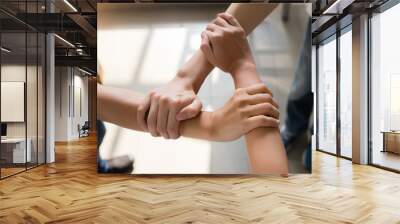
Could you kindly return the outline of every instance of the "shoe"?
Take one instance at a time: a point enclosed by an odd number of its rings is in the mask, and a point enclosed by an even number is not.
[[[134,159],[133,159],[128,156],[120,156],[122,157],[118,157],[107,160],[100,160],[99,163],[98,172],[101,173],[124,173],[131,174],[134,169]]]

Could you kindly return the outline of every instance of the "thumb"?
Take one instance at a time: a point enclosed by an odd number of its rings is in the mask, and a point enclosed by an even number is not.
[[[201,101],[197,98],[193,100],[193,101],[191,104],[185,107],[177,114],[176,119],[179,121],[186,120],[194,117],[197,116],[200,111],[201,111],[202,105]]]

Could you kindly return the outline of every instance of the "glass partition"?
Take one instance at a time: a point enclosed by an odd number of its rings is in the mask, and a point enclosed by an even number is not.
[[[38,143],[39,138],[38,137],[39,128],[38,123],[39,101],[38,103],[39,93],[38,83],[39,79],[39,61],[40,57],[39,50],[39,34],[36,30],[27,28],[27,94],[27,109],[27,150],[31,150],[30,156],[30,160],[27,164],[28,168],[34,167],[38,165],[39,154],[38,153],[39,146]],[[28,2],[26,12],[31,13],[39,13],[40,5],[38,1]],[[32,21],[33,20],[39,17],[33,17]],[[33,21],[31,22],[35,23],[38,21]]]
[[[1,146],[1,158],[2,160],[1,169],[2,178],[26,170],[26,162],[30,162],[31,152],[28,147],[27,151],[27,137],[26,108],[26,93],[27,87],[26,82],[27,74],[26,59],[27,61],[26,32],[14,32],[6,33],[2,32],[1,37],[1,45],[2,49],[1,56],[1,113],[2,133]]]
[[[37,165],[45,163],[45,65],[46,56],[45,47],[46,42],[44,34],[32,27],[17,20],[11,16],[0,12],[0,44],[1,48],[0,67],[1,94],[0,101],[1,140],[0,149],[0,177],[1,179],[37,166]],[[5,6],[9,7],[18,5],[18,13],[39,13],[43,11],[44,1],[19,1],[17,4],[15,1],[7,3],[1,2],[0,7]]]
[[[37,49],[37,45],[38,37],[36,32],[28,32],[27,35],[27,84],[27,96],[26,100],[27,108],[26,106],[27,116],[27,150],[30,151],[30,157],[27,164],[28,168],[33,167],[37,165],[37,161],[38,153],[37,154],[38,146],[37,136],[38,128],[38,110],[38,104],[37,100],[38,96],[38,90],[37,86],[38,82],[38,69],[37,64],[38,60]]]

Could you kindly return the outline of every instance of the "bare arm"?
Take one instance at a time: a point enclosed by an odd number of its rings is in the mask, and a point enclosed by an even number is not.
[[[162,136],[168,139],[170,138],[175,139],[180,136],[180,122],[195,117],[201,110],[201,103],[196,95],[205,79],[214,67],[209,62],[200,49],[180,68],[177,73],[176,77],[164,86],[149,93],[140,104],[137,119],[139,124],[144,130],[148,130],[153,136]],[[239,4],[231,4],[227,11],[239,19],[248,34],[266,17],[273,11],[276,5],[272,4]],[[191,100],[178,105],[169,105],[161,102],[161,98],[171,99],[183,93],[191,99]],[[145,117],[148,111],[149,116]]]
[[[236,18],[241,25],[247,35],[249,35],[266,17],[272,13],[274,9],[279,5],[277,4],[254,3],[232,3],[225,12]]]
[[[272,13],[277,6],[277,4],[252,3],[250,4],[237,3],[233,3],[227,8],[226,12],[233,16],[238,20],[242,27],[245,31],[247,35],[251,33],[268,15]],[[209,63],[207,59],[200,49],[196,51],[193,57],[185,63],[181,68],[176,77],[185,80],[189,84],[193,85],[196,93],[197,93],[208,74],[211,72],[214,67],[213,65]]]
[[[273,11],[277,6],[277,4],[251,3],[252,4],[244,3],[233,3],[227,8],[226,12],[235,17],[239,22],[246,33],[246,35],[250,34],[266,17],[273,12]],[[213,65],[209,63],[203,52],[199,49],[196,52],[192,58],[185,63],[180,69],[177,75],[177,78],[185,80],[189,85],[193,85],[196,93],[197,93],[208,74],[211,72],[214,67]]]
[[[243,88],[256,83],[262,83],[259,77],[246,37],[245,31],[241,28],[240,24],[235,18],[230,15],[222,12],[214,21],[207,26],[207,30],[202,33],[202,42],[201,49],[212,64],[217,66],[226,72],[230,73],[234,79],[236,88]],[[255,173],[263,173],[288,174],[288,165],[285,151],[278,128],[258,128],[246,134],[246,140],[248,152],[252,170]]]
[[[247,148],[251,164],[252,171],[255,173],[263,173],[286,174],[288,173],[288,164],[285,150],[281,138],[280,133],[278,128],[266,128],[262,127],[253,130],[246,134],[246,140]],[[262,83],[257,72],[255,67],[253,71],[244,72],[234,75],[235,84],[236,88],[242,88],[258,83]]]
[[[213,112],[202,112],[194,118],[184,121],[181,126],[181,132],[183,136],[208,140],[217,141],[228,141],[236,139],[253,129],[259,127],[276,127],[280,124],[277,119],[280,112],[272,107],[266,109],[265,105],[273,104],[277,103],[269,99],[259,99],[265,92],[265,86],[263,85],[253,85],[247,88],[235,91],[235,93],[227,103],[221,108]],[[131,118],[136,117],[139,105],[144,96],[135,92],[124,89],[98,85],[97,105],[98,119],[130,129],[140,131],[147,131],[138,124],[137,120]]]
[[[120,88],[108,87],[98,84],[97,87],[97,93],[97,115],[100,120],[112,123],[125,128],[140,131],[147,131],[138,124],[137,120],[132,118],[136,117],[139,105],[144,96],[142,94],[125,89]],[[188,136],[204,139],[210,139],[211,127],[209,122],[211,113],[203,112],[196,118],[187,123],[185,130]]]
[[[265,173],[288,174],[288,165],[285,151],[278,128],[258,128],[246,134],[246,142],[252,169],[254,173]],[[275,9],[277,5],[265,4],[242,4],[234,3],[228,8],[227,12],[235,17],[244,30],[247,35],[252,32],[255,27],[264,20],[266,16],[270,14]],[[242,88],[257,83],[262,83],[255,68],[254,70],[233,75],[236,88]]]

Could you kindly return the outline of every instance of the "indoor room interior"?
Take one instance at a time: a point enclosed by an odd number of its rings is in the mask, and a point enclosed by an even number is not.
[[[396,53],[400,51],[400,32],[395,28],[400,20],[400,3],[396,0],[292,0],[290,4],[281,4],[267,23],[273,23],[276,31],[266,29],[261,32],[275,34],[302,27],[296,9],[310,3],[312,10],[312,88],[314,99],[314,108],[312,122],[312,174],[291,174],[287,177],[268,175],[105,175],[97,173],[96,105],[97,67],[97,39],[105,37],[97,34],[99,4],[137,4],[143,1],[123,0],[1,0],[0,5],[0,101],[1,138],[0,151],[0,223],[258,223],[400,223],[400,193],[400,102],[396,97],[400,92],[400,67]],[[296,57],[301,46],[289,44],[298,42],[276,36],[270,43],[263,43],[265,57],[275,62],[275,66],[286,65],[285,60],[294,60],[286,55],[278,58],[280,49],[268,50],[274,40],[289,43],[286,50]],[[291,66],[267,71],[290,76],[295,68]],[[142,85],[143,91],[155,85],[154,80],[141,80],[150,86]],[[239,151],[240,141],[230,145]],[[235,161],[239,162],[244,159],[238,153]],[[144,69],[157,69],[143,63]],[[168,35],[157,35],[157,38],[168,38]],[[213,79],[222,78],[217,73]],[[280,80],[274,76],[271,82]],[[146,1],[142,4],[159,1]],[[292,35],[293,40],[300,36]]]
[[[33,20],[30,16],[44,15],[46,12],[45,1],[2,1],[0,14],[1,22],[1,87],[1,146],[0,175],[2,179],[50,162],[54,161],[54,150],[46,150],[54,144],[66,144],[70,141],[75,141],[89,136],[89,133],[95,133],[95,125],[90,125],[90,119],[95,116],[96,79],[94,70],[96,66],[90,64],[91,43],[85,41],[86,37],[80,34],[83,30],[77,25],[72,23],[72,19],[68,17],[71,25],[61,28],[54,25],[50,26],[42,24],[46,19],[37,17]],[[54,128],[54,136],[50,141],[48,133],[49,119],[49,107],[52,111]],[[56,11],[69,9],[68,5],[55,2],[48,6]],[[58,31],[54,35],[52,52],[49,52],[48,39],[45,32]],[[50,89],[48,84],[49,72],[54,72],[54,87]],[[53,98],[49,98],[49,92],[53,89]],[[81,6],[93,10],[86,3]],[[86,61],[78,61],[81,57],[86,57]],[[71,41],[67,41],[65,36],[72,37]],[[50,62],[49,57],[53,55],[54,59]],[[74,44],[81,46],[78,49]],[[24,21],[30,21],[29,25]]]

